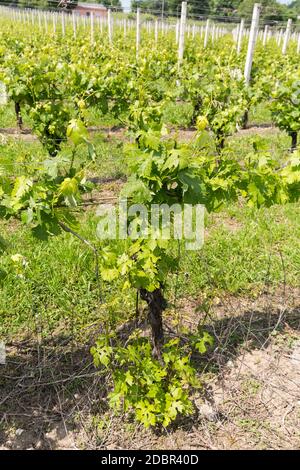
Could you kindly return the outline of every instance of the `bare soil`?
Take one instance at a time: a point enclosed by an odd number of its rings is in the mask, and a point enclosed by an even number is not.
[[[127,132],[126,128],[118,126],[111,127],[95,126],[90,126],[88,129],[91,134],[103,134],[105,140],[109,142],[114,139],[121,140],[127,140],[126,132]],[[10,137],[18,140],[29,141],[36,141],[39,139],[32,133],[31,129],[27,128],[20,130],[16,128],[0,128],[0,138]],[[239,136],[260,135],[262,136],[267,135],[271,135],[280,131],[277,128],[268,124],[263,124],[261,125],[252,125],[244,129],[239,129],[235,135]],[[188,142],[194,139],[196,134],[196,128],[179,128],[178,130],[174,129],[171,129],[171,135],[177,136],[180,141],[184,142]]]

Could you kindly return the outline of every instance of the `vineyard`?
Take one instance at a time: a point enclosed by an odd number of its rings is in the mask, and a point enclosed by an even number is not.
[[[74,13],[0,8],[0,449],[297,449],[300,445],[300,156],[298,135],[300,130],[300,30],[291,20],[276,25],[263,23],[257,3],[252,16],[234,24],[208,19],[198,21],[188,15],[187,4],[183,1],[180,18],[154,19],[139,9],[127,19],[108,10],[107,17],[77,17]],[[187,211],[187,207],[203,208],[203,242],[192,249],[186,230],[180,231],[176,209]],[[172,236],[165,237],[164,211],[155,226],[153,207],[169,211]],[[124,221],[112,237],[107,214]],[[125,220],[122,202],[127,203]]]

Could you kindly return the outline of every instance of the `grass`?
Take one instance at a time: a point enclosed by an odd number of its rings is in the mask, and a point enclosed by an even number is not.
[[[258,125],[267,124],[271,125],[272,121],[271,113],[267,105],[267,103],[263,102],[265,103],[261,103],[254,107],[250,109],[249,118],[249,124],[254,125]]]
[[[13,137],[4,137],[0,143],[0,150],[1,154],[0,167],[5,174],[22,175],[26,169],[26,173],[34,172],[41,167],[40,162],[43,162],[48,157],[41,143],[37,140],[20,140]],[[95,135],[91,134],[90,139],[94,145],[96,154],[95,161],[89,168],[89,176],[98,176],[102,178],[119,178],[124,177],[127,173],[127,168],[124,157],[122,144],[113,138],[108,141],[103,135],[99,134]],[[70,147],[67,143],[62,146],[62,155],[67,155],[71,153]],[[78,150],[76,158],[80,160],[83,152],[87,152],[85,144]]]
[[[1,267],[7,274],[1,285],[0,310],[1,320],[0,335],[12,335],[21,331],[28,334],[32,331],[40,330],[45,337],[58,329],[63,329],[65,334],[72,333],[81,336],[83,328],[100,319],[121,322],[134,314],[134,290],[120,291],[120,282],[102,285],[102,303],[94,274],[95,261],[91,252],[75,238],[67,234],[63,234],[45,243],[37,241],[33,238],[26,228],[1,222],[1,234],[10,241],[10,252],[1,257]],[[221,217],[213,215],[207,219],[208,235],[203,249],[198,252],[186,252],[182,255],[178,277],[173,274],[167,281],[167,297],[172,300],[176,288],[178,297],[195,297],[204,292],[215,295],[224,292],[236,294],[254,294],[265,284],[276,285],[285,282],[290,285],[295,285],[299,282],[300,262],[300,205],[290,204],[283,207],[275,207],[258,211],[253,211],[244,207],[233,206],[224,211]],[[83,235],[101,246],[95,235],[97,219],[93,211],[82,215],[79,232]],[[29,264],[19,272],[11,259],[11,254],[21,253]],[[227,226],[227,220],[235,220],[238,225],[236,229]]]
[[[13,102],[9,101],[5,106],[0,106],[0,128],[15,128],[17,127],[15,111]],[[32,122],[27,114],[24,109],[21,109],[21,111],[23,122],[23,126],[26,128],[31,127],[32,123]]]
[[[9,253],[1,256],[0,336],[12,337],[18,334],[29,334],[38,331],[44,338],[61,329],[64,334],[85,335],[86,327],[102,318],[110,323],[123,321],[134,314],[134,294],[132,290],[120,291],[120,283],[102,285],[101,301],[95,277],[95,261],[91,252],[75,238],[64,233],[46,243],[35,240],[27,229],[14,222],[0,221],[0,233],[10,241]],[[285,282],[293,287],[299,282],[300,262],[300,204],[293,204],[267,209],[253,210],[240,203],[226,208],[221,213],[206,216],[206,237],[203,249],[197,252],[182,252],[178,275],[170,275],[166,283],[168,298],[172,301],[176,294],[180,297],[197,297],[204,292],[215,297],[221,292],[236,294],[256,294],[266,283],[274,286]],[[100,134],[92,134],[97,157],[88,175],[114,179],[125,177],[128,173],[123,150],[123,143],[114,138],[109,139]],[[21,174],[25,167],[35,169],[37,161],[45,159],[45,153],[39,141],[24,141],[6,137],[1,141],[1,169],[10,174]],[[269,150],[279,161],[287,157],[288,136],[281,132],[256,136],[238,135],[228,139],[227,148],[242,159],[253,147],[253,141],[258,142],[262,150]],[[96,240],[96,222],[95,207],[80,216],[80,233],[101,247],[100,242]],[[165,111],[167,119],[184,123],[190,112],[187,106],[182,106],[179,114],[171,104]],[[11,254],[21,253],[29,264],[21,269],[11,259]],[[2,117],[1,125],[8,124],[12,110],[8,107]],[[63,153],[71,152],[67,143],[63,148]],[[170,251],[176,252],[177,247],[170,244]]]
[[[236,294],[252,294],[258,291],[265,284],[279,284],[285,281],[291,285],[297,285],[299,281],[300,263],[300,244],[299,240],[300,232],[300,205],[291,204],[285,206],[253,211],[244,207],[234,206],[225,210],[223,216],[217,219],[215,215],[210,216],[208,235],[203,248],[200,252],[187,252],[183,257],[180,275],[179,290],[180,295],[195,296],[204,291],[217,293],[221,291]],[[228,226],[228,221],[236,221],[236,227]]]
[[[254,144],[260,152],[270,152],[273,158],[281,162],[286,160],[290,155],[291,138],[284,132],[276,131],[271,133],[263,129],[260,134],[248,134],[247,132],[244,134],[237,134],[228,138],[226,142],[226,149],[234,155],[238,156],[239,160],[241,160],[246,157],[246,155],[253,151]]]
[[[182,102],[175,103],[169,102],[164,109],[163,119],[166,124],[170,124],[174,126],[178,126],[184,128],[189,128],[190,124],[193,113],[193,108],[191,104]]]
[[[12,227],[10,223],[1,222],[1,233],[10,243],[9,253],[1,257],[1,269],[7,273],[1,284],[0,313],[1,318],[0,335],[10,336],[17,332],[28,335],[32,332],[39,332],[44,338],[61,328],[65,335],[74,333],[80,337],[82,328],[101,318],[106,321],[113,322],[113,318],[124,319],[134,311],[132,302],[133,292],[123,296],[117,295],[120,289],[119,284],[113,285],[103,285],[98,288],[95,276],[95,260],[91,251],[87,249],[76,238],[65,233],[46,242],[37,241],[26,228],[16,225]],[[90,239],[95,238],[95,218],[87,214],[82,217],[81,222],[80,233]],[[11,255],[16,253],[20,254],[26,259],[26,268],[12,262]]]

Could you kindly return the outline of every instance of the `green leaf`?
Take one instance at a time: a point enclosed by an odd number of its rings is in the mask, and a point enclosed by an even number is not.
[[[67,196],[73,196],[77,194],[78,192],[78,182],[76,178],[65,178],[63,182],[60,184],[59,191],[62,195]]]
[[[119,273],[118,269],[114,268],[106,268],[108,269],[102,268],[101,271],[101,276],[103,279],[104,280],[109,282],[114,280],[118,278],[119,277]]]
[[[133,386],[134,379],[130,372],[131,371],[127,371],[125,375],[125,380],[127,384],[131,386],[132,384]]]
[[[212,336],[207,332],[203,332],[202,335],[202,337],[196,341],[194,345],[200,354],[204,354],[207,350],[207,345],[213,346],[212,345],[214,344],[214,340]]]
[[[67,128],[67,135],[73,143],[73,144],[77,146],[78,145],[85,142],[88,138],[88,132],[84,124],[81,120],[72,119],[69,124]]]
[[[33,184],[31,180],[25,176],[20,176],[15,179],[15,183],[12,192],[11,196],[16,200],[19,200],[29,191]]]

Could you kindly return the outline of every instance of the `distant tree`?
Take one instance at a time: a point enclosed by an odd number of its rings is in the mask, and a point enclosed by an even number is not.
[[[122,5],[120,0],[100,0],[95,3],[99,3],[107,7],[111,7],[122,8]]]
[[[262,18],[266,21],[285,21],[290,17],[295,20],[295,12],[293,12],[285,5],[279,3],[275,0],[260,0],[259,2],[262,6]],[[241,16],[248,18],[250,18],[252,14],[254,4],[258,0],[243,0],[239,6],[238,11]]]
[[[242,0],[212,0],[210,3],[210,7],[212,12],[217,15],[222,16],[232,16],[236,11]]]
[[[13,6],[18,6],[22,8],[36,8],[51,9],[56,8],[54,9],[70,10],[76,7],[78,3],[78,0],[13,0],[9,3]],[[87,3],[95,3],[102,4],[108,7],[115,7],[122,8],[121,0],[80,0],[80,2]]]
[[[13,2],[11,2],[11,3],[21,8],[40,8],[44,9],[48,7],[48,0],[17,0]]]
[[[190,5],[188,1],[188,11],[195,15],[196,16],[207,16],[211,11],[211,6],[213,2],[210,0],[194,0]]]
[[[75,8],[78,3],[78,0],[15,0],[10,3],[21,8],[54,9],[70,9]]]
[[[300,0],[296,0],[294,1],[288,5],[288,9],[293,11],[296,12],[297,15],[300,15]]]
[[[138,7],[139,7],[150,12],[153,11],[157,16],[161,15],[162,9],[163,8],[166,15],[178,16],[180,13],[182,0],[164,0],[164,2],[161,0],[131,0],[131,7],[133,11]],[[187,0],[188,6],[188,12],[196,16],[202,16],[210,14],[212,0],[193,0],[190,4],[188,0]]]
[[[275,0],[191,0],[187,0],[188,8],[188,13],[194,17],[208,16],[212,14],[221,17],[229,17],[237,14],[242,17],[251,18],[254,3],[258,2],[262,4],[262,18],[266,21],[284,21],[289,17],[296,18],[296,8],[290,8],[289,6],[281,4]],[[167,15],[180,16],[181,4],[182,0],[155,0],[131,0],[131,9],[135,11],[137,7],[154,14],[160,17],[162,10],[162,5],[164,5],[164,13]],[[300,14],[300,0],[295,0],[294,3],[297,7]],[[105,0],[108,2],[111,0]]]
[[[122,5],[120,0],[80,0],[81,3],[92,3],[101,4],[107,7],[111,7],[122,8]],[[48,0],[48,3],[55,4],[56,4],[58,8],[62,8],[71,9],[76,7],[78,3],[78,0]]]
[[[131,8],[133,12],[138,8],[142,8],[141,9],[154,14],[157,16],[160,16],[162,11],[162,7],[164,7],[164,12],[167,13],[172,5],[173,4],[177,4],[181,3],[179,1],[171,0],[165,0],[164,2],[161,0],[132,0],[131,3]],[[176,9],[177,5],[176,5],[174,9],[176,13]]]

